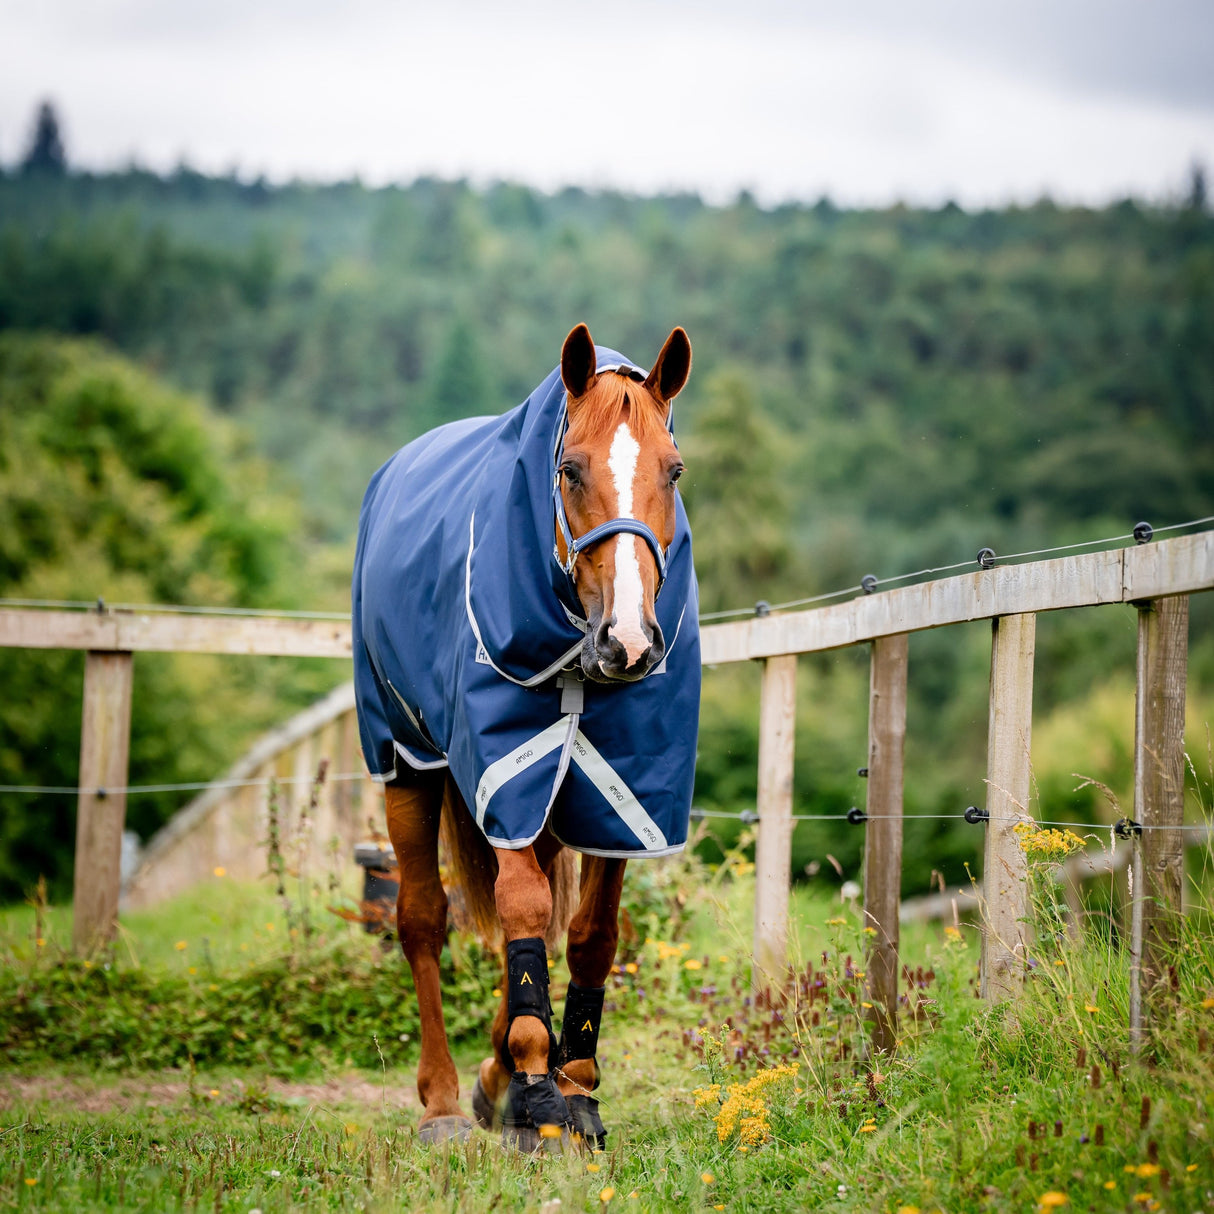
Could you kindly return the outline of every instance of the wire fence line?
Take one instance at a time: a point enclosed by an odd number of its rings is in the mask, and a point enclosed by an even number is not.
[[[859,584],[828,592],[772,604],[761,602],[751,606],[701,613],[697,619],[702,623],[779,612],[873,591],[877,588],[974,567],[989,568],[993,565],[1129,541],[1143,543],[1161,534],[1214,523],[1212,515],[1156,528],[1141,524],[1129,533],[999,556],[985,547],[977,557],[943,566],[926,567],[916,571],[880,578],[869,575]],[[142,614],[255,617],[262,618],[349,622],[349,612],[336,612],[192,605],[121,603],[108,603],[104,600],[60,600],[0,597],[0,607],[94,611],[114,610]],[[988,553],[990,564],[983,564],[983,556]],[[1146,527],[1144,540],[1138,531]]]

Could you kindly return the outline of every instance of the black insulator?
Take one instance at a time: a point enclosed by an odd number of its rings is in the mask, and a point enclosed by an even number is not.
[[[976,559],[979,566],[983,569],[989,569],[994,566],[996,558],[996,553],[991,547],[984,547],[978,553]]]
[[[1140,824],[1132,819],[1123,817],[1116,822],[1113,827],[1113,832],[1118,838],[1127,839],[1141,836],[1142,828]]]
[[[1153,536],[1153,528],[1147,521],[1140,521],[1133,527],[1133,537],[1138,545],[1144,544],[1150,542]]]
[[[754,612],[757,617],[765,617],[770,615],[771,609],[770,605],[766,600],[761,600],[755,603]]]
[[[861,577],[860,584],[862,589],[865,594],[872,594],[876,589],[879,582],[875,574],[867,574]]]
[[[869,774],[869,770],[868,767],[861,767],[857,769],[857,776],[861,778],[867,778]]]
[[[868,815],[857,807],[852,807],[847,814],[847,821],[854,826],[868,821]]]
[[[970,806],[964,812],[964,818],[967,823],[974,824],[989,821],[989,814],[986,810],[976,806]]]
[[[106,605],[104,600],[102,597],[98,597],[96,603],[96,609],[99,614],[106,612]]]

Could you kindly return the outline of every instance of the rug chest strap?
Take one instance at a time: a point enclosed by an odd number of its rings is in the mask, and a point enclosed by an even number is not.
[[[517,1069],[509,1050],[510,1027],[519,1016],[534,1016],[544,1024],[549,1034],[549,1069],[553,1065],[556,1051],[556,1040],[551,1028],[552,1010],[549,998],[549,982],[546,947],[543,939],[537,937],[509,941],[506,946],[506,974],[507,1028],[501,1051],[501,1061],[511,1073]]]

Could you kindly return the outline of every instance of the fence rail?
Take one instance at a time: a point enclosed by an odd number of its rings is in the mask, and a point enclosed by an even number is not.
[[[1189,594],[1214,589],[1214,531],[1132,547],[994,568],[862,596],[833,606],[712,625],[702,629],[702,656],[706,666],[760,659],[764,664],[760,703],[759,812],[754,951],[756,984],[779,978],[786,955],[791,840],[796,655],[871,643],[872,659],[864,896],[868,925],[874,928],[866,980],[874,1010],[874,1046],[890,1045],[896,1021],[902,821],[902,749],[905,730],[908,633],[983,619],[992,620],[992,641],[982,991],[990,999],[1013,991],[1027,949],[1024,859],[1012,832],[1028,814],[1035,614],[1068,608],[1132,604],[1139,611],[1134,819],[1148,829],[1134,840],[1131,960],[1131,1040],[1141,1042],[1145,1015],[1163,987],[1162,957],[1175,939],[1180,902],[1183,802],[1183,735]],[[118,859],[126,793],[98,794],[98,789],[125,789],[133,652],[144,650],[351,658],[350,625],[342,621],[160,614],[150,611],[61,611],[0,608],[0,646],[86,649],[76,870],[75,942],[82,950],[113,933],[118,907]]]

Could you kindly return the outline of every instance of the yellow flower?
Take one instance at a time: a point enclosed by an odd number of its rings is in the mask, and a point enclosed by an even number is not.
[[[693,971],[703,969],[702,961],[694,958],[684,961],[684,967],[686,970]]]
[[[722,963],[728,963],[730,960],[730,956],[723,954],[718,956],[718,961]]]
[[[359,1131],[359,1126],[354,1123],[346,1123],[344,1126],[345,1133],[349,1136],[355,1136]]]
[[[545,1123],[538,1126],[538,1132],[541,1138],[548,1139],[559,1139],[562,1131],[560,1124],[550,1123]]]
[[[26,1178],[24,1183],[28,1186],[35,1186],[38,1182],[37,1178]]]
[[[600,1202],[605,1204],[610,1202],[615,1195],[615,1191],[613,1187],[608,1186],[600,1190],[599,1196]]]
[[[274,922],[270,921],[265,923],[265,929],[270,932],[275,931],[275,926]]]
[[[596,1163],[588,1163],[586,1166],[586,1170],[592,1173],[596,1173],[600,1171],[600,1165]]]
[[[176,942],[175,947],[176,951],[184,951],[187,947],[187,941],[183,940]]]
[[[208,986],[209,991],[214,992],[219,990],[219,986],[213,983]]]
[[[1191,1173],[1197,1170],[1198,1164],[1188,1164],[1185,1169],[1187,1173]]]
[[[714,1210],[721,1211],[725,1209],[724,1203],[723,1203],[713,1205]]]
[[[872,1009],[873,1005],[871,1002],[865,1001],[861,1001],[861,1006],[866,1009]]]
[[[228,871],[222,866],[216,866],[213,870],[213,875],[218,878],[226,877]]]
[[[1055,1190],[1051,1190],[1043,1194],[1038,1200],[1039,1209],[1047,1209],[1058,1208],[1069,1204],[1069,1199],[1066,1194]]]
[[[859,1127],[858,1133],[874,1132],[877,1127],[873,1124],[866,1124]]]
[[[41,937],[36,938],[36,947],[41,948],[45,946],[45,939]]]
[[[1145,1179],[1150,1178],[1159,1174],[1161,1169],[1159,1165],[1149,1162],[1138,1165],[1132,1169],[1134,1174],[1141,1179]]]
[[[1084,1010],[1091,1014],[1096,1014],[1100,1011],[1098,1007],[1085,1002],[1084,1006]]]
[[[1154,1196],[1149,1192],[1144,1191],[1134,1194],[1132,1199],[1137,1203],[1144,1204],[1148,1204],[1152,1202]]]
[[[1201,1005],[1202,1009],[1208,1010],[1214,1007],[1214,997],[1208,997],[1202,1001]]]
[[[946,939],[950,941],[961,941],[962,935],[960,929],[955,926],[950,925],[945,927],[944,932]]]
[[[628,1195],[629,1200],[634,1200],[638,1198],[639,1194],[637,1190],[632,1190]]]
[[[635,962],[629,962],[624,967],[624,971],[629,974],[637,974],[639,967]]]
[[[863,934],[870,936],[875,936],[877,933],[877,929],[871,926],[867,926],[863,928]]]
[[[706,1185],[714,1184],[715,1178],[714,1174],[708,1171],[701,1173],[701,1181]]]
[[[500,988],[494,988],[492,991],[492,997],[496,999],[496,998],[500,998],[502,993]]]
[[[827,926],[845,926],[847,922],[846,918],[840,917],[834,917],[827,920]]]
[[[695,1107],[698,1109],[719,1100],[719,1095],[721,1088],[720,1083],[716,1083],[703,1088],[695,1089],[692,1094],[695,1101]]]
[[[920,1208],[916,1205],[900,1205],[897,1210],[897,1214],[920,1214]]]
[[[197,972],[197,967],[193,966],[189,966],[187,972],[191,975],[195,975]]]
[[[1109,1180],[1105,1182],[1103,1186],[1105,1189],[1110,1191],[1116,1188],[1116,1180]]]

